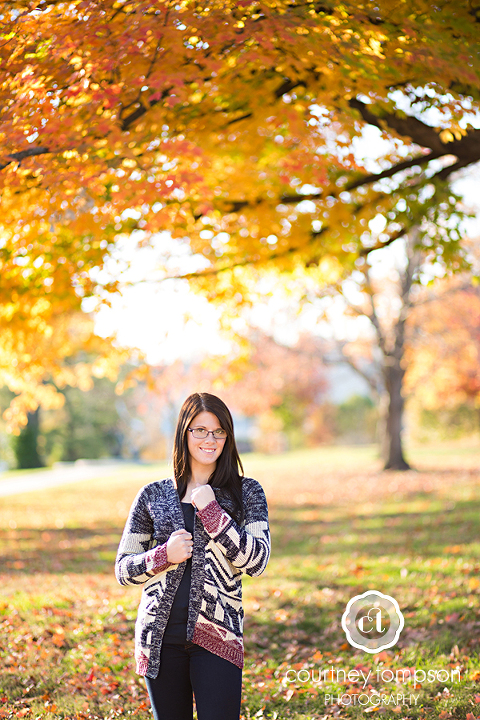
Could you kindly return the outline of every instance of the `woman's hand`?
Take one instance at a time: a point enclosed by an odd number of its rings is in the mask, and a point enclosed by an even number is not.
[[[193,545],[192,535],[186,529],[180,529],[171,534],[167,542],[167,561],[173,564],[178,564],[192,557]]]
[[[212,487],[207,484],[205,485],[199,485],[192,489],[191,496],[191,501],[193,505],[198,509],[196,510],[201,510],[212,501],[215,500],[215,496]]]

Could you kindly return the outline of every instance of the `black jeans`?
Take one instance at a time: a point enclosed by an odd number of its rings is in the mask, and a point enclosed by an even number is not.
[[[193,695],[195,699],[198,720],[239,720],[240,710],[242,678],[242,670],[230,662],[191,642],[180,644],[162,644],[160,668],[157,678],[145,678],[155,720],[193,720]]]

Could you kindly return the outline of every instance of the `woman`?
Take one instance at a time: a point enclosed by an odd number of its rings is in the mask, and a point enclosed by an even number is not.
[[[239,720],[243,659],[241,579],[243,571],[252,576],[262,574],[268,561],[270,550],[268,512],[264,492],[257,481],[243,477],[243,469],[235,443],[232,417],[226,405],[216,396],[206,393],[196,393],[189,396],[181,408],[176,430],[173,461],[175,478],[153,482],[142,489],[133,503],[120,544],[116,561],[116,577],[122,585],[144,585],[136,626],[136,650],[137,672],[145,676],[155,720],[193,720],[193,695],[199,720]]]

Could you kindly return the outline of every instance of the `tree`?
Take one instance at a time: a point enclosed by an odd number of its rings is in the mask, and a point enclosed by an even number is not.
[[[465,401],[476,407],[480,393],[477,359],[480,351],[478,332],[479,299],[473,272],[434,278],[443,271],[437,262],[433,266],[427,253],[420,251],[412,232],[406,241],[404,257],[398,252],[395,263],[383,264],[379,257],[373,267],[365,265],[363,272],[354,274],[342,293],[350,313],[356,317],[367,317],[373,334],[340,345],[342,356],[368,383],[380,407],[384,407],[384,422],[382,446],[386,469],[408,469],[402,444],[403,413],[406,399],[415,397],[416,405],[428,410],[456,406]],[[478,264],[475,254],[479,252],[470,240],[465,243],[474,266]]]
[[[169,365],[151,367],[151,384],[139,383],[126,400],[122,397],[118,403],[125,440],[137,454],[147,459],[169,456],[173,443],[178,412],[186,397],[193,392],[212,392],[218,394],[233,410],[234,416],[238,413],[260,425],[266,431],[256,444],[259,449],[270,451],[274,448],[285,448],[285,435],[292,444],[303,444],[312,432],[312,421],[319,404],[323,402],[327,383],[321,359],[321,344],[313,338],[304,336],[292,347],[282,345],[260,331],[250,332],[240,346],[235,347],[229,355],[208,356],[196,362],[186,363],[178,360]]]
[[[406,379],[407,391],[414,395],[425,410],[452,409],[464,403],[469,404],[480,418],[480,294],[477,286],[471,284],[472,278],[468,276],[442,282],[425,294],[422,300],[415,309],[412,319],[409,345],[410,369]]]
[[[44,412],[41,427],[45,450],[49,462],[56,460],[73,462],[81,458],[122,457],[124,449],[122,441],[121,422],[117,408],[118,396],[115,392],[115,383],[105,377],[99,378],[93,377],[91,388],[87,390],[68,385],[58,389],[65,399],[62,408]]]
[[[350,300],[347,292],[343,294],[350,312],[359,317],[367,317],[374,334],[373,342],[374,350],[370,350],[370,359],[376,368],[373,373],[362,369],[358,356],[358,348],[346,346],[344,356],[354,369],[367,380],[381,407],[384,406],[384,426],[382,436],[382,452],[385,462],[385,469],[407,470],[410,466],[405,458],[402,439],[404,407],[404,380],[408,365],[406,361],[407,337],[407,328],[419,291],[419,282],[428,265],[424,253],[419,251],[415,230],[405,238],[405,253],[404,262],[386,276],[378,278],[372,277],[372,267],[367,263],[363,264],[362,271],[353,276],[357,283],[356,291],[361,297],[355,301]]]
[[[2,28],[0,85],[2,149],[0,168],[3,248],[0,257],[2,276],[7,279],[0,292],[3,325],[13,336],[8,362],[17,355],[31,356],[36,328],[26,353],[16,339],[18,328],[38,321],[51,330],[54,319],[44,301],[78,309],[81,297],[102,296],[119,288],[99,272],[121,233],[137,232],[138,242],[147,242],[154,232],[168,227],[177,238],[188,238],[192,253],[203,256],[205,270],[196,287],[209,296],[239,303],[246,267],[283,269],[310,268],[321,285],[329,273],[344,277],[373,252],[394,242],[421,220],[419,202],[427,194],[445,218],[456,204],[444,182],[456,171],[480,159],[480,133],[468,121],[478,107],[480,76],[478,33],[480,10],[472,3],[379,0],[374,6],[290,1],[209,3],[96,0],[0,2]],[[379,129],[391,142],[372,173],[350,150],[366,124]],[[418,240],[455,267],[461,266],[462,250],[457,230],[447,224],[441,233]],[[32,408],[42,400],[40,384],[32,375],[28,391]],[[381,213],[387,220],[383,231],[372,237],[367,223]],[[3,380],[13,387],[21,373],[15,369]],[[436,112],[429,124],[427,110]]]
[[[27,423],[18,435],[14,437],[13,444],[13,449],[18,469],[26,469],[43,467],[44,463],[40,453],[38,445],[39,429],[39,408],[34,412],[28,414]]]
[[[133,457],[141,457],[148,460],[166,457],[170,458],[174,442],[176,424],[180,409],[186,397],[195,391],[210,391],[213,379],[211,369],[203,366],[201,362],[191,364],[177,360],[170,364],[163,366],[154,366],[150,368],[149,381],[136,384],[128,398],[119,398],[117,408],[121,416],[124,441]]]
[[[18,433],[20,427],[26,425],[30,414],[34,415],[39,405],[56,410],[64,405],[62,390],[67,386],[87,390],[93,387],[93,378],[108,378],[114,382],[122,365],[132,355],[132,351],[119,348],[112,344],[112,339],[98,337],[94,331],[92,318],[81,312],[65,311],[65,306],[60,300],[47,297],[31,303],[38,306],[38,313],[33,307],[31,315],[19,313],[0,322],[2,329],[2,339],[0,349],[0,383],[10,389],[14,396],[4,414],[8,430]]]
[[[265,436],[258,439],[257,446],[263,450],[278,449],[285,445],[284,435],[290,446],[301,446],[314,432],[326,434],[326,428],[320,426],[317,410],[324,401],[328,384],[322,358],[324,348],[321,340],[305,334],[292,346],[281,344],[262,331],[249,329],[243,349],[237,357],[219,358],[219,365],[213,368],[213,378],[212,387],[217,388],[227,403],[247,417],[256,418]],[[331,427],[329,437],[333,436],[335,430]]]

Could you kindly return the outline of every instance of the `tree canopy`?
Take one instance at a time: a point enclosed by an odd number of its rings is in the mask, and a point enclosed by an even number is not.
[[[204,256],[204,291],[218,297],[235,297],[244,265],[292,269],[300,265],[323,277],[340,277],[365,262],[371,250],[388,246],[424,218],[420,240],[434,256],[460,267],[463,255],[454,213],[457,201],[446,184],[452,173],[480,160],[480,130],[474,127],[480,96],[479,7],[474,3],[379,0],[375,3],[286,1],[210,2],[146,0],[17,0],[0,3],[0,118],[1,266],[0,313],[3,336],[16,338],[18,328],[39,326],[52,333],[55,312],[77,312],[84,297],[105,295],[119,288],[101,268],[120,235],[135,231],[140,244],[162,229],[189,242],[193,253]],[[379,159],[375,165],[351,149],[367,125],[377,127],[389,143],[368,150]],[[11,384],[12,359],[19,350],[14,341],[2,362],[2,381]],[[26,359],[42,349],[36,330],[22,350]],[[43,376],[28,389],[34,406]],[[368,223],[380,214],[385,220],[377,232]]]

